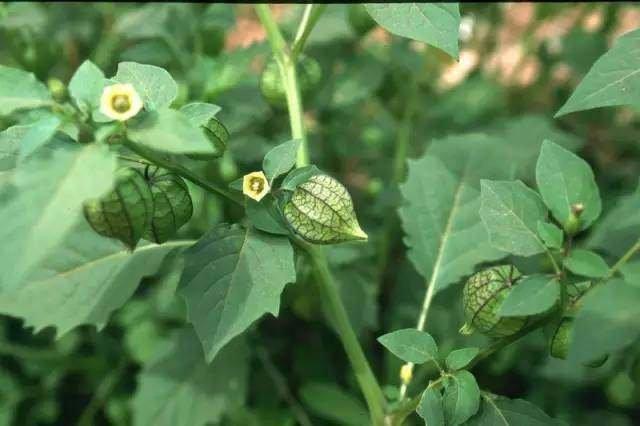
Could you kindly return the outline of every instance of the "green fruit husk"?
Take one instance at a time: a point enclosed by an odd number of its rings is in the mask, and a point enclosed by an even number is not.
[[[467,325],[464,329],[474,329],[488,336],[498,338],[513,335],[523,328],[529,322],[529,317],[503,317],[498,315],[499,309],[514,285],[516,285],[521,276],[520,272],[511,265],[503,265],[489,268],[475,274],[468,279],[463,290],[463,300],[464,312]]]
[[[134,250],[138,242],[149,225],[153,214],[153,196],[148,184],[140,170],[132,168],[124,168],[117,171],[115,184],[112,190],[99,198],[87,200],[83,206],[83,212],[86,219],[91,226],[98,234],[122,241],[130,250]]]

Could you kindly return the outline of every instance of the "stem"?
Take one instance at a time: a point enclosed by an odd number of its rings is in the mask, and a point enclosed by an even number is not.
[[[242,205],[242,201],[240,197],[215,184],[205,180],[188,169],[178,164],[172,162],[168,160],[163,156],[141,145],[125,140],[122,144],[141,157],[159,166],[175,173],[201,187],[211,192],[217,193],[238,204]]]
[[[302,52],[307,39],[316,23],[326,8],[326,4],[315,5],[309,3],[306,7],[295,37],[292,50],[292,56],[295,60]]]
[[[95,415],[104,403],[117,385],[126,366],[126,362],[123,359],[113,372],[105,377],[99,385],[93,397],[90,402],[82,413],[77,426],[90,426],[93,422]]]
[[[630,260],[630,258],[640,250],[640,239],[638,239],[634,245],[611,267],[608,274],[604,279],[604,281],[608,280],[608,279],[612,278],[615,273]]]
[[[274,56],[279,66],[282,81],[285,89],[292,137],[301,141],[297,156],[296,164],[298,168],[309,164],[309,159],[307,142],[301,98],[298,85],[295,59],[289,54],[287,46],[268,6],[262,4],[256,6],[256,11],[260,20],[265,28]],[[311,26],[307,24],[308,28],[307,32],[311,31]]]
[[[318,247],[306,245],[305,249],[309,256],[314,268],[314,272],[329,313],[333,321],[335,328],[349,359],[368,406],[373,426],[382,425],[384,420],[384,396],[359,343],[356,335],[351,325],[346,311],[341,299],[335,282],[328,266],[324,251]]]
[[[290,407],[292,413],[296,419],[300,426],[312,426],[312,423],[308,416],[300,404],[295,398],[290,390],[285,378],[281,372],[277,368],[272,361],[269,354],[265,348],[259,346],[256,350],[257,356],[262,363],[266,373],[270,376],[277,390],[281,396],[287,403]]]
[[[319,284],[323,299],[334,323],[337,334],[341,341],[368,406],[373,426],[382,426],[384,421],[384,409],[385,401],[384,396],[367,360],[351,325],[347,314],[328,266],[323,249],[299,241],[299,245],[308,253],[313,267],[313,272]],[[286,94],[292,137],[301,141],[296,163],[298,168],[309,164],[309,159],[301,98],[298,86],[295,58],[289,54],[287,46],[273,18],[269,9],[266,5],[256,5],[256,11],[265,29],[276,60],[279,66]],[[301,23],[302,30],[298,39],[298,51],[302,48],[303,43],[317,20],[318,12],[314,15],[309,12],[311,15]]]
[[[267,33],[267,37],[271,46],[274,55],[278,55],[287,49],[286,43],[272,14],[267,4],[259,4],[254,7],[261,22]]]

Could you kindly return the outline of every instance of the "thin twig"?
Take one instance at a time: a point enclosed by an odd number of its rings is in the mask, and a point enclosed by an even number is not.
[[[256,349],[256,353],[264,368],[266,373],[270,376],[278,392],[283,399],[289,406],[293,415],[301,426],[312,426],[312,423],[301,404],[296,399],[290,389],[283,374],[279,371],[271,359],[270,355],[265,348],[258,346]]]

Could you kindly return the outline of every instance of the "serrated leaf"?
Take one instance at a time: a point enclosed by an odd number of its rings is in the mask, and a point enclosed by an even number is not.
[[[480,391],[474,376],[466,370],[456,372],[445,381],[443,402],[446,424],[454,426],[462,424],[478,411],[480,402]]]
[[[438,348],[433,338],[428,333],[414,329],[402,329],[380,336],[377,340],[392,353],[404,361],[417,364],[421,364],[431,360],[436,360],[438,355]]]
[[[510,399],[503,397],[490,395],[483,393],[480,408],[477,414],[467,421],[467,426],[551,426],[553,425],[560,426],[561,424],[548,416],[538,407],[522,399]]]
[[[127,134],[132,141],[139,143],[155,150],[179,154],[205,154],[214,155],[216,151],[201,129],[193,125],[189,119],[181,112],[169,109],[162,109],[146,113],[134,120],[128,125]]]
[[[302,386],[300,390],[301,401],[317,416],[330,421],[337,422],[342,425],[353,426],[364,426],[369,424],[369,420],[367,410],[359,400],[333,384],[319,383],[308,383]]]
[[[163,243],[175,235],[178,229],[188,222],[193,213],[193,203],[187,185],[178,175],[165,171],[160,171],[152,175],[149,180],[149,186],[153,200],[153,214],[151,218],[150,226],[145,231],[144,237],[149,240],[158,243]]]
[[[179,111],[185,115],[191,122],[194,126],[205,126],[210,119],[215,117],[219,111],[220,113],[221,107],[213,104],[200,102],[194,102],[182,106]]]
[[[188,319],[194,326],[204,348],[207,360],[212,360],[220,350],[234,337],[241,333],[265,313],[277,315],[280,303],[280,295],[286,284],[295,281],[296,277],[293,259],[293,250],[287,238],[262,233],[258,231],[223,224],[213,228],[192,247],[185,252],[185,267],[181,278],[179,292],[186,301],[188,312]]]
[[[504,254],[490,247],[487,233],[478,216],[479,200],[479,176],[501,173],[492,165],[479,158],[491,142],[478,135],[466,135],[434,141],[426,155],[417,160],[408,160],[408,180],[399,187],[405,201],[399,212],[405,237],[404,242],[409,249],[408,256],[414,266],[437,292],[455,283],[463,276],[471,273],[477,263],[499,259]],[[474,240],[473,246],[467,243]]]
[[[156,110],[169,107],[177,96],[178,92],[178,88],[176,83],[168,72],[162,68],[156,66],[141,64],[134,62],[122,62],[118,64],[117,73],[113,79],[118,82],[132,84],[142,99],[145,109],[150,110]]]
[[[175,335],[170,345],[145,367],[139,375],[137,391],[133,399],[133,425],[145,426],[151,424],[161,426],[202,426],[219,422],[224,414],[242,406],[246,398],[249,374],[249,353],[247,345],[243,339],[235,339],[221,351],[210,364],[205,361],[197,336],[190,328],[184,328]]]
[[[640,56],[638,52],[640,44],[640,30],[636,30],[627,33],[617,39],[613,47],[596,61],[570,97],[554,117],[558,117],[568,113],[600,107],[623,105],[640,105]]]
[[[572,205],[582,204],[584,209],[580,216],[580,230],[586,229],[599,217],[601,210],[601,202],[598,188],[592,171],[588,163],[569,151],[545,139],[542,146],[536,167],[536,183],[543,199],[553,215],[566,230],[572,211]]]
[[[524,185],[521,181],[497,181],[481,180],[481,200],[480,215],[489,235],[491,243],[494,247],[516,255],[525,256],[530,256],[546,251],[544,245],[537,233],[537,222],[546,220],[547,212],[545,207],[537,193]]]
[[[582,249],[574,249],[563,261],[564,266],[572,272],[577,275],[595,278],[602,278],[607,276],[609,272],[609,267],[603,258],[597,254],[591,251]]]
[[[47,88],[44,84],[36,79],[33,73],[0,65],[0,116],[9,114],[17,110],[35,108],[51,105],[53,101]]]
[[[547,247],[551,248],[558,249],[562,248],[564,237],[563,231],[555,225],[551,223],[539,221],[537,226],[538,236],[540,237]]]
[[[56,255],[51,255],[42,260],[32,270],[20,286],[0,291],[0,311],[5,314],[24,319],[26,326],[32,327],[37,331],[49,326],[55,327],[57,336],[61,336],[77,326],[84,324],[91,324],[101,328],[105,325],[112,312],[121,306],[132,296],[142,277],[155,273],[164,258],[170,251],[190,245],[193,241],[178,241],[163,245],[147,244],[140,245],[133,254],[117,241],[104,238],[96,234],[82,218],[76,215],[76,221],[72,229],[64,235],[64,240],[56,245]]]
[[[569,359],[581,362],[590,362],[600,358],[610,353],[624,348],[636,340],[640,335],[638,320],[640,316],[640,288],[629,284],[620,279],[615,279],[591,289],[581,300],[581,307],[576,316],[574,322],[573,336],[569,352]]]
[[[443,400],[440,391],[435,389],[432,387],[428,387],[423,393],[419,404],[416,410],[417,414],[425,421],[425,426],[445,426],[443,404]]]
[[[294,191],[297,186],[309,180],[312,176],[322,174],[324,173],[314,165],[293,169],[284,179],[282,183],[281,188],[289,191]],[[242,190],[241,185],[240,186],[240,190]]]
[[[89,60],[85,60],[75,72],[69,83],[68,89],[71,96],[77,105],[82,111],[89,112],[94,109],[98,108],[103,90],[106,82],[104,74],[101,69],[97,67],[94,63]]]
[[[446,359],[446,364],[449,369],[453,370],[457,370],[465,368],[475,357],[479,353],[479,349],[475,347],[468,348],[464,348],[452,351],[448,355]]]
[[[133,250],[151,222],[154,211],[153,195],[141,171],[133,168],[124,168],[117,171],[113,190],[97,198],[89,198],[83,205],[83,212],[87,221],[96,232],[106,237],[118,239]]]
[[[379,4],[373,3],[365,5],[366,9],[376,22],[389,31],[395,34],[430,44],[444,51],[453,57],[458,59],[458,31],[460,23],[460,15],[458,3],[441,4],[427,3],[385,3]]]
[[[335,179],[327,175],[313,175],[305,182],[298,185],[289,199],[283,207],[283,216],[293,231],[307,241],[316,244],[331,244],[349,241],[366,240],[368,236],[360,227],[355,213],[351,196],[343,185]]]
[[[269,181],[270,185],[272,185],[274,180],[279,176],[289,171],[296,163],[296,159],[300,144],[300,140],[294,139],[283,143],[271,149],[265,156],[263,162],[263,170]]]
[[[511,290],[502,304],[500,308],[499,314],[503,316],[524,316],[533,315],[545,312],[552,308],[558,301],[560,297],[560,285],[557,279],[553,277],[542,275],[533,275],[522,278]]]
[[[0,229],[0,257],[2,266],[0,270],[0,291],[9,289],[20,284],[33,267],[58,251],[58,246],[66,237],[82,213],[82,203],[88,198],[104,193],[112,186],[116,164],[116,159],[106,146],[69,144],[54,138],[49,146],[55,146],[55,149],[40,149],[12,173],[11,177],[0,189],[0,193],[10,194],[0,204],[0,221],[4,224]]]

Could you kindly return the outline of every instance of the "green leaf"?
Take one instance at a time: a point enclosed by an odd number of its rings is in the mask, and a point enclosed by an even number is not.
[[[84,112],[88,112],[99,107],[100,100],[106,82],[104,74],[101,69],[97,67],[94,63],[86,59],[76,71],[70,81],[68,87],[69,93],[79,108]]]
[[[480,174],[490,174],[495,172],[478,162],[480,153],[469,145],[486,146],[483,139],[470,136],[454,137],[434,142],[430,152],[418,160],[408,160],[408,180],[399,187],[405,201],[403,206],[398,209],[405,235],[404,242],[409,249],[408,256],[415,268],[437,292],[457,282],[460,278],[472,272],[477,263],[499,259],[504,254],[490,247],[487,233],[478,216],[479,198],[478,182]],[[467,243],[474,240],[474,244]]]
[[[624,348],[636,340],[640,335],[638,320],[640,316],[640,287],[631,285],[620,279],[615,279],[598,286],[589,291],[581,300],[582,305],[575,318],[574,323],[573,336],[569,352],[569,359],[581,362],[590,362],[610,353]]]
[[[502,304],[499,313],[502,316],[524,316],[533,315],[545,312],[552,308],[558,301],[560,297],[560,284],[556,278],[544,275],[533,275],[522,278],[511,290]]]
[[[37,121],[29,126],[29,130],[27,132],[22,138],[20,142],[18,161],[21,162],[49,141],[53,137],[61,123],[59,119],[54,116],[50,116]]]
[[[351,196],[343,185],[335,179],[327,175],[314,175],[305,182],[297,186],[290,198],[283,207],[283,215],[292,230],[303,239],[314,244],[330,244],[351,241],[366,240],[369,236],[361,229],[355,213]]]
[[[471,418],[466,424],[468,426],[542,426],[561,425],[548,416],[536,406],[522,399],[509,399],[504,397],[491,395],[483,393],[480,408],[477,414]]]
[[[620,267],[620,271],[624,278],[627,283],[635,286],[640,288],[640,260],[635,261],[631,261]]]
[[[217,113],[222,109],[218,106],[213,104],[200,102],[194,102],[182,106],[179,111],[185,115],[191,122],[194,126],[198,127],[206,125],[210,119],[215,117]]]
[[[139,376],[137,390],[133,400],[133,425],[201,426],[218,423],[224,414],[242,406],[246,399],[249,375],[249,351],[246,343],[240,339],[235,339],[220,352],[210,364],[206,363],[196,335],[190,328],[185,328],[175,335],[172,343],[144,368]]]
[[[162,68],[156,66],[141,64],[134,62],[120,62],[114,80],[121,83],[128,83],[132,84],[140,96],[147,110],[158,110],[164,108],[169,107],[177,96],[178,92],[178,88],[176,83],[168,72]]]
[[[449,369],[454,370],[459,370],[465,368],[475,357],[479,353],[479,349],[475,347],[469,347],[456,350],[450,352],[446,359],[446,364]]]
[[[36,108],[51,105],[53,101],[46,86],[35,78],[34,74],[21,70],[0,65],[0,116],[7,115],[18,110]]]
[[[285,235],[289,235],[290,233],[285,222],[277,207],[275,198],[269,195],[268,194],[265,198],[258,202],[247,197],[245,197],[245,207],[247,216],[254,227],[262,231],[274,234]]]
[[[263,162],[263,170],[270,184],[270,186],[277,177],[289,171],[296,163],[296,159],[301,140],[294,139],[287,142],[285,142],[271,149],[265,156]]]
[[[7,290],[21,283],[32,268],[44,259],[58,252],[58,246],[65,238],[81,215],[83,202],[88,198],[104,193],[112,186],[116,164],[115,156],[109,150],[107,146],[70,144],[54,140],[57,149],[40,149],[27,161],[17,168],[7,183],[0,188],[0,195],[3,189],[12,194],[0,204],[0,221],[4,224],[0,229],[0,290]]]
[[[607,276],[609,272],[609,267],[602,257],[592,251],[581,249],[575,249],[564,259],[563,263],[566,268],[577,275],[595,278],[602,278]]]
[[[601,107],[623,105],[640,106],[640,58],[636,53],[640,39],[640,29],[626,33],[617,39],[613,47],[596,61],[568,100],[554,116],[558,117],[572,112]]]
[[[458,3],[443,4],[427,3],[387,3],[377,4],[365,4],[366,9],[377,23],[394,34],[430,44],[444,51],[453,57],[458,59],[458,31],[460,23],[460,15]]]
[[[640,209],[640,183],[633,194],[620,197],[617,199],[613,206],[601,220],[597,221],[593,229],[587,242],[587,247],[603,250],[612,255],[618,257],[622,256],[626,251],[630,247],[634,244],[640,234],[640,217],[637,213]]]
[[[537,228],[538,235],[548,248],[558,249],[562,248],[564,237],[563,231],[555,225],[551,223],[539,221]]]
[[[139,143],[155,150],[179,154],[183,153],[204,154],[215,154],[214,148],[201,129],[193,125],[189,119],[181,112],[169,109],[163,109],[143,114],[139,119],[133,120],[128,127],[127,134],[132,141]]]
[[[186,301],[189,321],[193,324],[205,350],[207,359],[212,360],[220,350],[234,337],[241,333],[265,313],[270,313],[275,316],[279,312],[280,295],[286,284],[295,281],[296,277],[293,256],[293,250],[287,238],[262,233],[258,231],[223,224],[213,228],[185,253],[185,267],[180,284],[179,292]]]
[[[322,174],[324,173],[314,165],[293,169],[284,179],[282,183],[281,188],[289,191],[294,191],[297,186],[309,180],[312,176]],[[242,190],[241,185],[239,190]]]
[[[142,244],[132,253],[117,241],[104,238],[96,234],[83,219],[75,215],[76,221],[73,227],[56,246],[55,256],[51,254],[34,267],[21,285],[0,291],[0,312],[24,319],[26,326],[33,327],[36,332],[48,326],[56,327],[56,333],[58,337],[81,324],[91,324],[101,328],[106,324],[112,312],[122,306],[133,294],[142,278],[156,272],[169,251],[188,246],[193,241],[178,241],[162,245]]]
[[[380,336],[377,340],[392,353],[404,361],[417,364],[421,364],[431,360],[436,360],[438,353],[438,348],[433,338],[428,333],[414,329],[402,329]]]
[[[588,163],[569,151],[550,141],[544,140],[536,168],[536,182],[542,198],[551,211],[553,215],[566,230],[571,226],[570,221],[573,205],[581,204],[584,208],[580,216],[580,231],[587,228],[599,217],[601,210],[601,202],[598,188],[595,182],[594,175]]]
[[[462,424],[478,411],[480,402],[480,391],[474,376],[466,370],[456,372],[445,381],[444,396],[443,401],[446,424],[454,426]]]
[[[445,426],[442,395],[439,390],[437,390],[432,387],[428,387],[423,393],[419,404],[416,410],[417,414],[424,420],[426,426]]]
[[[341,425],[356,426],[364,426],[369,424],[369,420],[367,410],[359,400],[353,396],[345,392],[334,384],[324,383],[306,383],[300,390],[300,397],[305,406],[318,417],[335,422]]]
[[[537,223],[546,220],[547,211],[538,194],[526,186],[520,181],[497,181],[481,180],[481,200],[480,215],[489,235],[490,240],[493,246],[513,254],[523,256],[530,256],[546,251],[545,247],[537,233]]]

